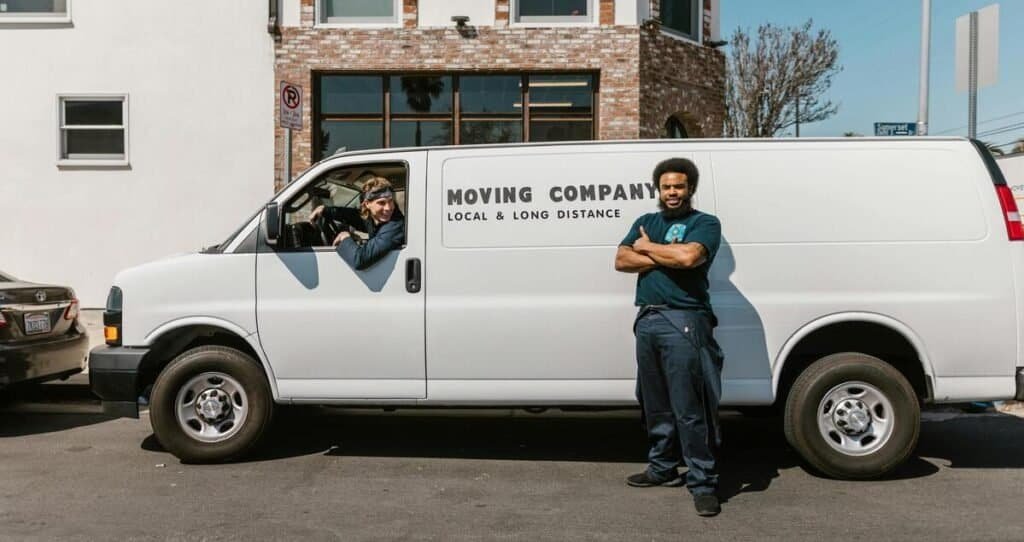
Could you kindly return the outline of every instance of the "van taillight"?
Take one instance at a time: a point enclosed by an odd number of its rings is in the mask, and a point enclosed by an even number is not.
[[[1024,226],[1021,221],[1021,216],[1016,205],[1014,197],[1010,188],[1005,185],[998,185],[995,187],[1000,201],[1009,238],[1010,241],[1024,241]]]

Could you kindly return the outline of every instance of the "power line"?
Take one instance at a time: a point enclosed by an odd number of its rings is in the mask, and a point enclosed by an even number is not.
[[[1024,129],[1024,122],[1014,124],[1001,126],[987,131],[978,133],[977,137],[997,135],[1018,130],[1020,129]]]
[[[1024,111],[1020,111],[1002,116],[988,119],[978,122],[978,124],[984,124],[995,121],[1022,115],[1024,115]],[[948,133],[957,131],[968,127],[967,125],[963,125],[958,127],[936,132],[931,132],[931,135],[940,135]]]

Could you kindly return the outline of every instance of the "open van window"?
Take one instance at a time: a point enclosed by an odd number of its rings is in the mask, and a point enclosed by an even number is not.
[[[406,210],[407,169],[404,163],[376,163],[344,166],[327,171],[288,201],[283,210],[284,232],[278,250],[331,247],[334,229],[355,226],[353,234],[364,240],[366,235],[361,231],[360,224],[326,224],[321,220],[310,220],[311,213],[319,206],[341,209],[352,209],[351,215],[356,216],[360,203],[359,196],[364,184],[376,176],[387,178],[393,186],[396,207],[405,215]]]

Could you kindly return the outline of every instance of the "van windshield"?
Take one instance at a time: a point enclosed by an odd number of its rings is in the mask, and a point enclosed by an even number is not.
[[[260,213],[264,210],[265,205],[259,208],[245,220],[240,223],[239,227],[235,230],[222,242],[218,244],[203,248],[200,252],[206,254],[217,253],[221,253],[228,244]]]

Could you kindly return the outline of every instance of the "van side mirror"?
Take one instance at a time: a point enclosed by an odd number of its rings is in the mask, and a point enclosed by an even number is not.
[[[264,222],[266,226],[266,239],[267,243],[272,245],[276,244],[281,234],[281,218],[279,206],[278,202],[271,202],[266,204],[265,211]]]

